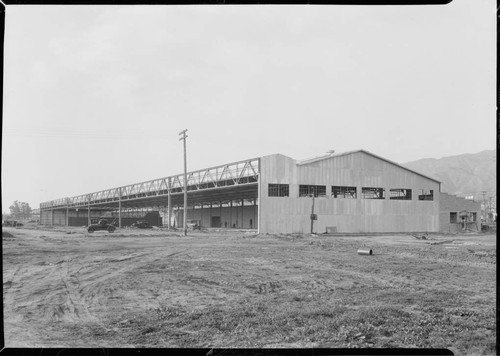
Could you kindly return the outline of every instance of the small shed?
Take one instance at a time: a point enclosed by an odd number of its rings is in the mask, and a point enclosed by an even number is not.
[[[481,228],[479,218],[481,214],[481,203],[441,192],[440,195],[440,232],[447,232],[472,231],[480,231]]]

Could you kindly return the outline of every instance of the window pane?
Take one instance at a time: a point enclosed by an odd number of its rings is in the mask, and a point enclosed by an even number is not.
[[[304,197],[311,196],[314,194],[315,197],[326,197],[326,186],[322,185],[299,185],[299,197]]]
[[[390,199],[393,200],[411,200],[412,198],[412,193],[411,189],[390,189]]]
[[[287,184],[269,184],[268,187],[268,196],[273,197],[288,197],[289,195],[289,185]]]
[[[365,199],[385,199],[385,192],[384,188],[363,187],[362,187],[362,198]]]
[[[433,190],[429,190],[421,189],[418,192],[418,200],[433,200]]]
[[[357,189],[356,187],[344,186],[332,186],[332,194],[331,192],[332,197],[337,198],[357,199]]]

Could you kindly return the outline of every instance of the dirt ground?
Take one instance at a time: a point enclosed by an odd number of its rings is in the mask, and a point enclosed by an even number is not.
[[[496,236],[475,233],[458,235],[430,235],[424,240],[410,235],[358,236],[257,235],[253,232],[195,231],[184,237],[180,232],[122,229],[112,234],[105,232],[87,233],[84,228],[63,227],[47,228],[25,226],[21,228],[3,228],[3,286],[5,347],[333,347],[390,347],[447,348],[458,354],[496,354]],[[371,248],[374,255],[358,255],[358,248]]]

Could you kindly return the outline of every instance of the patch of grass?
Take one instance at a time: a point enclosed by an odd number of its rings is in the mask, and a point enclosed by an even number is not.
[[[441,308],[430,308],[417,314],[407,312],[396,306],[366,306],[355,308],[343,304],[329,303],[277,303],[263,296],[259,296],[236,307],[213,307],[196,311],[166,308],[161,312],[156,312],[156,319],[138,319],[138,328],[129,329],[131,339],[148,346],[158,345],[158,340],[169,340],[175,347],[262,347],[274,342],[289,343],[310,342],[331,347],[406,347],[410,346],[422,348],[439,347],[448,348],[453,347],[462,352],[472,351],[482,354],[494,354],[496,350],[494,326],[483,325],[478,327],[479,319],[458,318],[451,312]]]

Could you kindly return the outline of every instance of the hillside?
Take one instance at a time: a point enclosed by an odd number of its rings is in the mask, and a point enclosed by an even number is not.
[[[489,195],[496,190],[496,150],[486,150],[473,154],[463,154],[455,156],[451,156],[438,159],[428,158],[410,162],[402,163],[401,165],[434,178],[442,182],[442,191],[448,193],[461,196],[468,195],[473,195],[477,201],[482,198],[481,191],[487,191]]]

